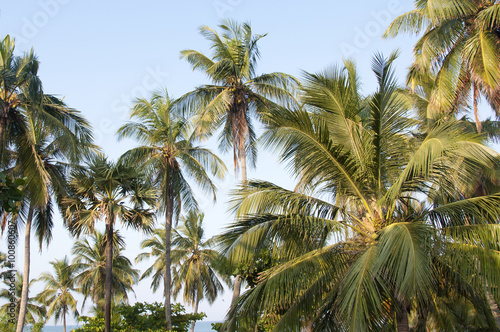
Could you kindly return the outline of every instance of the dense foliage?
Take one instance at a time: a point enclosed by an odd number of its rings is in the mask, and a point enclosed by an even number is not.
[[[78,317],[85,324],[74,332],[194,332],[195,323],[206,315],[197,311],[201,300],[213,303],[223,290],[222,283],[233,284],[233,296],[225,322],[212,325],[215,331],[325,331],[329,332],[388,331],[498,331],[500,327],[500,154],[487,145],[500,137],[500,121],[478,119],[479,97],[484,96],[498,117],[500,113],[500,4],[490,0],[417,0],[413,10],[396,18],[384,34],[391,37],[405,32],[420,33],[405,85],[399,84],[393,64],[398,54],[373,56],[372,69],[378,86],[369,94],[364,95],[354,61],[316,73],[304,72],[301,80],[280,72],[257,75],[258,43],[265,35],[254,34],[250,24],[224,20],[217,31],[204,25],[199,31],[210,43],[210,56],[191,49],[182,51],[180,56],[210,80],[175,100],[165,90],[134,101],[129,121],[118,130],[119,139],[132,137],[140,143],[115,161],[110,160],[93,145],[92,127],[79,112],[65,105],[61,99],[44,93],[38,73],[39,63],[33,51],[17,56],[10,36],[0,41],[0,206],[2,231],[9,222],[8,254],[0,254],[1,273],[5,276],[1,293],[0,330],[22,332],[26,323],[37,332],[49,318],[62,319],[66,330],[66,314],[79,315],[75,292],[92,302],[95,315]],[[214,179],[222,179],[228,170],[220,158],[201,144],[217,132],[221,149],[232,150],[235,172],[241,171],[241,183],[229,194],[232,221],[220,235],[205,240],[203,216],[191,185],[195,183],[215,201],[217,188]],[[85,237],[74,242],[72,262],[67,258],[51,262],[53,273],[45,272],[35,281],[30,275],[31,230],[36,235],[41,251],[43,242],[49,245],[58,208],[72,237]],[[152,277],[151,292],[157,291],[163,282],[164,303],[128,303],[128,293],[133,292],[141,274],[124,254],[125,241],[114,228],[119,224],[147,233],[136,262],[151,258],[156,259],[140,278]],[[258,143],[274,151],[297,181],[293,190],[267,181],[247,179],[247,164],[255,165]],[[10,265],[20,229],[24,229],[24,273],[3,270]],[[189,315],[181,304],[171,305],[171,297],[182,293],[184,303],[194,307]],[[45,289],[36,296],[28,296],[32,283],[38,281],[45,282]],[[252,123],[258,119],[265,127],[259,139]],[[97,222],[104,222],[105,233],[96,232]],[[247,289],[240,295],[242,282]]]
[[[133,305],[127,305],[123,304],[115,307],[111,326],[113,331],[118,332],[169,332],[166,327],[165,318],[165,311],[162,303],[136,303]],[[180,303],[172,304],[171,310],[172,314],[172,332],[187,332],[190,325],[193,321],[201,320],[207,316],[203,313],[193,314],[186,314],[185,309]],[[93,317],[81,316],[78,320],[84,323],[83,326],[73,330],[73,332],[100,332],[104,331],[104,318],[100,315]]]

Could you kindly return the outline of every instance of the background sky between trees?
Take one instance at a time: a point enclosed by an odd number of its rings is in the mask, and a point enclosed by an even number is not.
[[[171,95],[178,97],[199,85],[209,83],[203,74],[192,71],[188,63],[178,57],[182,49],[194,49],[210,55],[209,44],[197,31],[203,24],[215,29],[222,19],[231,18],[241,22],[250,21],[254,34],[269,34],[259,41],[261,56],[257,73],[279,71],[301,77],[301,71],[318,72],[329,66],[341,63],[342,58],[351,57],[356,61],[365,94],[374,91],[375,81],[370,69],[372,56],[376,51],[388,55],[397,48],[402,52],[396,63],[398,78],[403,83],[411,58],[413,44],[417,38],[408,36],[385,40],[379,37],[391,21],[399,15],[413,8],[411,2],[400,0],[321,1],[207,0],[166,1],[154,0],[132,1],[23,0],[13,1],[3,0],[0,4],[0,37],[10,34],[16,38],[16,55],[33,47],[41,63],[39,73],[45,92],[63,97],[68,106],[78,109],[93,124],[96,142],[110,158],[115,160],[124,152],[134,146],[134,141],[117,141],[115,131],[128,120],[128,111],[135,97],[149,97],[152,91],[166,87]],[[208,237],[217,234],[231,219],[227,212],[228,192],[239,183],[234,175],[231,154],[220,154],[230,171],[226,179],[218,184],[219,190],[216,204],[197,194],[201,209],[205,214],[205,227]],[[42,271],[50,271],[49,261],[70,255],[73,241],[58,216],[52,243],[40,252],[32,251],[32,275],[35,279]],[[268,180],[292,189],[294,181],[271,153],[260,148],[257,169],[249,171],[249,178]],[[208,314],[206,320],[221,320],[230,304],[231,292],[227,291],[210,307],[205,301],[200,304],[200,310]],[[149,278],[135,286],[136,297],[130,296],[131,301],[162,301],[161,291],[152,294]],[[125,255],[133,261],[137,255],[143,235],[136,232],[123,230],[127,244]],[[18,247],[17,269],[22,269],[22,246]],[[134,265],[143,272],[152,261]],[[207,142],[207,146],[217,152],[217,145],[214,139]],[[41,282],[29,292],[33,295],[42,289]],[[487,106],[483,106],[482,119],[491,114]],[[6,252],[3,238],[0,243],[0,250]],[[37,240],[33,240],[32,248],[38,248]],[[71,317],[67,323],[74,324]]]

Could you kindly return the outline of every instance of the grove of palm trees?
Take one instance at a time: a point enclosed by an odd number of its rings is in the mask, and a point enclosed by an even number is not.
[[[25,49],[26,42],[44,40],[46,32],[79,36],[78,19],[87,11],[110,22],[120,22],[128,14],[139,32],[147,27],[181,23],[180,15],[170,15],[171,20],[153,20],[166,7],[173,12],[187,4],[162,4],[154,11],[147,4],[116,7],[105,3],[97,13],[79,3],[41,2],[31,21],[24,16],[21,32],[0,34],[0,206],[1,218],[0,275],[0,331],[149,332],[207,332],[206,321],[218,332],[313,331],[343,332],[384,331],[500,331],[500,157],[497,144],[500,138],[500,2],[476,0],[418,0],[410,4],[390,3],[374,12],[363,29],[356,25],[350,49],[367,53],[371,42],[400,43],[399,48],[373,50],[368,58],[358,52],[319,63],[321,51],[329,47],[330,33],[347,34],[346,24],[327,33],[326,9],[309,18],[305,9],[281,8],[288,15],[304,15],[304,21],[283,21],[282,28],[304,24],[302,31],[274,39],[254,21],[226,18],[244,7],[253,18],[250,3],[213,1],[218,23],[198,27],[198,39],[163,34],[155,39],[158,28],[140,35],[127,23],[109,39],[105,28],[93,35],[93,44],[78,44],[86,59],[51,73],[44,69],[44,58],[70,52],[79,40],[68,38],[65,48],[56,37],[49,51],[37,55],[37,47]],[[175,75],[147,66],[147,75],[131,94],[112,100],[114,87],[135,74],[129,55],[136,61],[170,61]],[[83,101],[100,111],[104,100],[112,106],[107,114],[76,107]],[[107,57],[103,49],[110,45],[117,48],[127,44],[126,53]],[[305,53],[308,66],[287,72],[287,63],[299,63]],[[165,58],[143,48],[165,44]],[[303,47],[300,39],[317,41],[317,50]],[[197,78],[194,84],[184,85],[184,75]],[[193,17],[208,4],[189,10]],[[66,11],[73,21],[61,26]],[[52,27],[67,27],[68,32],[52,32]],[[114,80],[106,80],[106,69],[114,73]],[[314,33],[305,38],[303,33],[314,26]],[[96,72],[89,81],[83,74]]]

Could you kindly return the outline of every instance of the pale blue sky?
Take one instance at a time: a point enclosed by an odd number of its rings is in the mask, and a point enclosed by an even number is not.
[[[208,82],[202,74],[192,71],[186,61],[179,59],[179,52],[184,49],[196,49],[210,55],[209,44],[198,32],[200,25],[206,25],[215,28],[222,18],[251,22],[254,33],[269,34],[259,42],[262,56],[257,73],[280,71],[301,77],[301,70],[320,71],[330,65],[340,63],[343,57],[353,57],[357,63],[366,93],[373,91],[375,81],[370,71],[371,59],[377,50],[387,55],[398,47],[402,53],[396,64],[399,79],[402,83],[411,58],[411,51],[414,39],[407,36],[391,40],[382,40],[380,36],[391,19],[413,8],[410,2],[399,0],[369,1],[265,1],[259,0],[157,1],[82,1],[70,0],[4,1],[0,5],[0,37],[10,34],[16,36],[16,47],[18,54],[33,47],[41,63],[39,72],[45,92],[63,96],[68,105],[81,111],[93,123],[97,143],[114,159],[134,145],[131,141],[117,142],[115,132],[127,120],[130,103],[134,98],[166,86],[171,94],[178,97],[197,86]],[[218,203],[214,205],[200,196],[200,205],[206,213],[205,223],[208,235],[215,235],[231,220],[227,212],[227,192],[238,184],[231,172],[227,179],[219,185]],[[73,240],[58,222],[50,248],[37,253],[37,242],[33,241],[32,276],[36,277],[43,271],[49,270],[48,262],[70,254]],[[269,180],[293,189],[293,181],[271,153],[262,151],[257,169],[249,171],[249,177]],[[205,302],[199,308],[208,314],[207,320],[219,320],[223,318],[230,302],[230,290],[211,307]],[[152,294],[147,280],[139,283],[136,289],[137,301],[162,301],[160,292]],[[127,256],[133,260],[138,253],[142,234],[125,232],[127,239]],[[229,169],[232,170],[232,156],[222,155]],[[21,270],[23,253],[19,248],[17,265]],[[142,272],[149,264],[138,265]],[[211,148],[216,149],[216,144],[209,142]],[[41,289],[39,285],[31,294]]]

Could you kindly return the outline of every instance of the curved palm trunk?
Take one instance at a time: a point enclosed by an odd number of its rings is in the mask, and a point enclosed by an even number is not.
[[[29,210],[26,222],[25,241],[25,248],[24,267],[22,289],[20,304],[18,320],[17,325],[16,332],[22,332],[24,327],[25,319],[26,315],[29,286],[30,260],[30,238],[31,228],[33,216],[33,206],[30,204]]]
[[[194,314],[197,314],[198,313],[199,301],[200,301],[199,296],[196,296],[196,299],[194,309]],[[194,332],[194,328],[195,328],[196,321],[193,321],[191,325],[191,329],[190,332]]]
[[[166,263],[164,281],[164,293],[165,299],[164,303],[165,309],[165,317],[167,326],[167,330],[172,330],[171,311],[171,246],[171,236],[173,213],[173,205],[174,201],[172,183],[169,183],[168,191],[167,196],[166,217],[165,224],[165,237],[166,241],[165,252],[165,259]]]
[[[109,218],[108,222],[106,226],[106,247],[105,251],[106,257],[106,267],[105,290],[105,306],[104,310],[105,320],[105,332],[111,332],[111,309],[112,287],[112,270],[113,248],[113,218]]]

